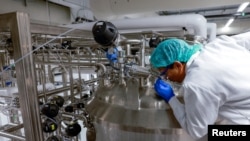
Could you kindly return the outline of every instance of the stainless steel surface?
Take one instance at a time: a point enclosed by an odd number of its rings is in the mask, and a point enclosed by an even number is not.
[[[126,81],[126,85],[120,84],[116,81],[113,82],[112,85],[106,86],[100,86],[95,93],[95,97],[89,102],[86,109],[92,117],[96,132],[96,141],[142,141],[140,140],[149,141],[194,141],[180,126],[175,118],[169,105],[165,103],[165,101],[156,96],[152,87],[141,87],[139,84],[140,79],[131,78],[131,79]]]
[[[28,55],[32,49],[31,43],[31,39],[30,24],[29,17],[27,13],[19,12],[12,12],[14,13],[2,14],[0,16],[0,27],[2,28],[9,29],[13,43],[14,49],[14,57],[15,61],[19,60],[15,66],[17,71],[16,71],[18,87],[22,110],[22,113],[25,130],[25,136],[26,140],[31,141],[43,141],[43,137],[42,134],[40,117],[39,113],[38,100],[35,84],[36,84],[33,64],[32,55]],[[2,135],[8,136],[9,135],[1,131]],[[15,138],[19,137],[13,136],[8,137]],[[19,139],[24,140],[21,136]]]
[[[126,44],[134,45],[142,43],[142,41],[141,40],[131,39],[123,39],[125,40],[121,40],[120,43],[122,45],[128,45]]]
[[[36,34],[53,35],[58,35],[66,32],[70,30],[70,28],[54,26],[45,25],[32,23],[31,25],[30,23],[30,29],[32,34]],[[82,30],[76,29],[78,30],[73,30],[65,35],[68,35],[66,36],[79,37],[84,37],[89,38],[89,35],[91,35],[91,31]]]
[[[0,136],[7,137],[8,138],[15,139],[21,141],[30,141],[25,139],[27,138],[19,135],[15,135],[10,133],[0,131]]]
[[[39,94],[39,98],[42,98],[46,96],[48,97],[62,92],[69,91],[71,88],[72,86],[75,90],[76,89],[79,87],[77,85],[73,85],[71,86],[67,86],[55,89],[49,91],[45,93],[41,93]]]
[[[13,132],[20,129],[24,127],[23,124],[18,124],[20,125],[15,125],[7,129],[3,130],[5,132]]]

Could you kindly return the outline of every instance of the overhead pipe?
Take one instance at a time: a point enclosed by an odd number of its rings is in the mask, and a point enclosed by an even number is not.
[[[26,138],[23,136],[19,135],[15,135],[11,133],[3,132],[5,131],[0,131],[0,136],[7,137],[5,138],[10,138],[16,140],[22,141],[26,141]]]
[[[212,41],[216,38],[217,34],[217,24],[215,23],[207,23],[207,42],[211,42]]]
[[[155,31],[155,30],[160,31],[167,31],[175,29],[175,31],[177,27],[180,29],[184,28],[188,30],[190,29],[193,30],[195,35],[205,38],[207,37],[207,21],[205,17],[199,14],[185,14],[181,15],[174,15],[166,16],[146,17],[142,18],[124,19],[112,20],[108,21],[110,22],[116,26],[120,33],[128,31],[128,30],[131,31],[135,30],[140,31],[148,31],[152,30]],[[71,24],[69,25],[61,25],[64,27],[79,29],[90,31],[95,23],[96,22],[92,22],[90,23]]]

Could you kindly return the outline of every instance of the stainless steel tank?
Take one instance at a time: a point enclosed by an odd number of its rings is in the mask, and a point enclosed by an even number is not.
[[[96,133],[96,141],[194,141],[180,126],[173,114],[171,109],[167,103],[163,100],[155,95],[154,89],[150,86],[140,87],[138,79],[133,78],[126,81],[126,84],[121,84],[117,81],[112,83],[112,85],[107,86],[101,85],[95,93],[94,98],[87,104],[86,109],[92,118]]]

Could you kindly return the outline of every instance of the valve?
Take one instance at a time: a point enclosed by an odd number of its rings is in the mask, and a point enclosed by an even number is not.
[[[43,105],[41,110],[42,114],[46,115],[48,117],[52,118],[58,115],[59,109],[58,105],[53,103],[46,103],[48,104]]]
[[[69,121],[62,121],[61,124],[63,126],[60,126],[64,128],[62,128],[63,130],[61,131],[65,131],[64,132],[67,136],[72,137],[77,136],[81,131],[81,127],[77,121],[78,120],[73,120]]]
[[[62,96],[55,96],[51,98],[51,102],[55,103],[56,104],[60,107],[62,107],[64,103],[65,100],[64,99]]]
[[[48,137],[46,141],[60,141],[60,139],[56,136],[50,136],[49,139]]]
[[[149,42],[149,46],[152,48],[158,47],[156,46],[163,40],[158,36],[156,37],[154,37],[150,38]]]
[[[64,108],[65,112],[69,112],[70,113],[74,112],[74,107],[71,105],[69,105]]]
[[[42,127],[43,131],[47,133],[50,133],[55,131],[56,129],[57,131],[58,126],[54,119],[50,119],[48,118],[43,122]]]
[[[66,129],[65,131],[67,134],[67,135],[72,137],[73,136],[77,136],[81,131],[81,126],[76,122],[69,124]]]
[[[55,96],[53,97],[48,101],[50,102],[48,102],[42,106],[41,110],[42,114],[46,115],[48,117],[52,118],[58,115],[58,114],[60,107],[62,107],[64,105],[64,101],[63,97],[59,96]]]

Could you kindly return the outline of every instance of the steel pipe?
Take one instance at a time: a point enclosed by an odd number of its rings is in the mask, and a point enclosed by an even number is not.
[[[7,132],[0,131],[0,136],[6,137],[9,138],[18,140],[22,141],[26,141],[25,137],[17,135],[14,135],[10,133],[5,133]]]

